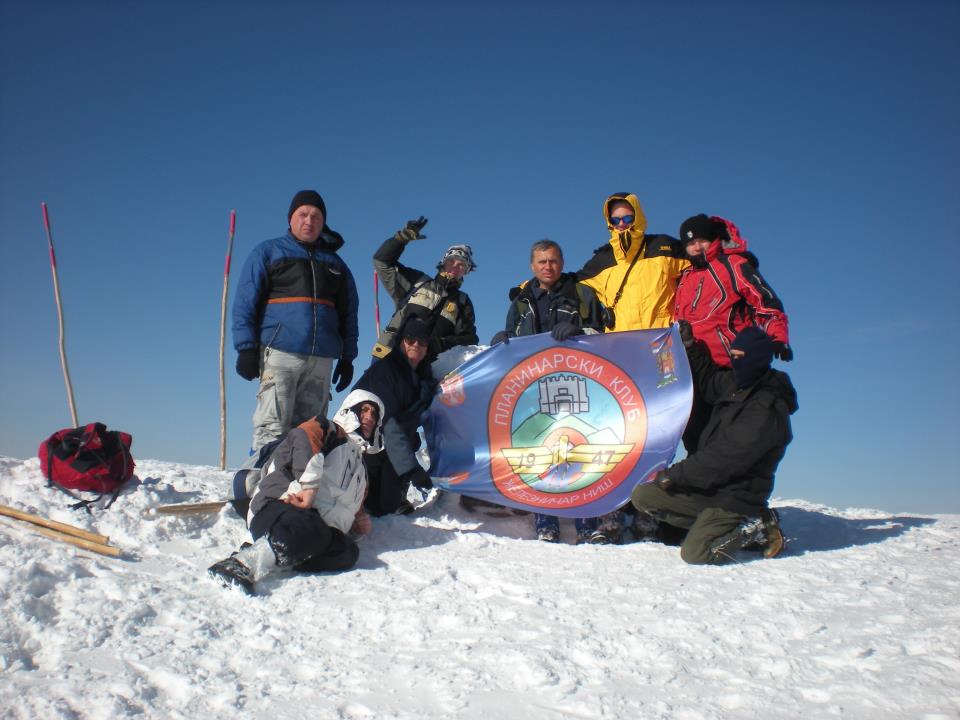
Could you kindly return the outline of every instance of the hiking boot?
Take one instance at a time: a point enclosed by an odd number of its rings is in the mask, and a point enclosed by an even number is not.
[[[660,523],[653,515],[643,510],[635,510],[630,528],[633,536],[636,542],[654,542],[658,540],[658,531]]]
[[[235,554],[209,567],[208,574],[225,587],[238,587],[250,596],[255,594],[253,572],[237,558]]]
[[[600,545],[615,544],[614,539],[606,532],[600,529],[598,529],[589,534],[582,542]]]
[[[614,510],[598,519],[597,532],[607,539],[600,544],[620,544],[623,528],[624,521],[623,512],[619,510]],[[599,542],[593,540],[590,542]]]
[[[739,525],[728,533],[714,540],[710,547],[710,552],[713,557],[713,561],[718,563],[733,559],[731,553],[745,549],[752,544],[761,547],[766,547],[766,538],[764,534],[764,523],[760,517],[746,519]]]
[[[781,554],[786,544],[786,540],[782,533],[779,522],[779,516],[775,509],[769,508],[765,508],[761,513],[761,519],[763,523],[763,532],[766,542],[761,547],[762,553],[764,558],[774,558]]]
[[[537,530],[537,539],[541,541],[553,543],[560,543],[559,529],[552,527],[545,527]]]

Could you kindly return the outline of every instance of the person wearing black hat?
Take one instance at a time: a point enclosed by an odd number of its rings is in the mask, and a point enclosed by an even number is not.
[[[768,500],[773,489],[775,472],[792,438],[790,416],[798,409],[797,394],[787,374],[771,368],[775,345],[769,336],[754,325],[739,331],[730,348],[731,369],[723,369],[713,363],[704,344],[696,340],[688,322],[680,321],[680,333],[689,358],[698,390],[713,409],[702,434],[698,449],[683,460],[657,473],[651,482],[638,485],[631,495],[632,504],[663,522],[688,531],[681,547],[681,559],[692,564],[719,564],[731,559],[737,550],[756,548],[767,558],[780,554],[785,543],[776,512],[769,507]]]
[[[366,501],[367,510],[375,517],[397,512],[409,512],[412,508],[406,500],[406,493],[411,484],[423,490],[433,487],[431,479],[419,463],[416,454],[420,444],[418,430],[421,415],[430,405],[436,389],[428,357],[428,348],[431,338],[430,326],[423,319],[413,316],[406,320],[400,331],[400,339],[396,348],[383,359],[372,364],[353,387],[376,394],[384,404],[384,423],[383,428],[385,453],[365,457],[369,482],[369,490]]]
[[[793,352],[789,344],[788,320],[780,300],[758,271],[756,257],[747,250],[747,242],[734,223],[721,217],[698,214],[687,219],[680,226],[681,242],[692,265],[681,274],[676,294],[675,318],[690,323],[694,337],[704,343],[713,361],[721,367],[731,368],[730,347],[737,333],[747,327],[757,326],[772,338],[775,356],[784,361],[792,360]],[[710,416],[710,408],[695,391],[692,412],[682,439],[688,453],[696,452],[699,435]]]
[[[471,247],[465,244],[452,245],[443,254],[436,266],[437,272],[433,276],[400,263],[399,258],[411,241],[427,238],[421,233],[428,220],[422,216],[411,221],[382,244],[373,257],[374,267],[382,283],[395,302],[395,311],[371,352],[375,359],[383,358],[396,348],[402,328],[408,317],[417,316],[425,321],[430,331],[428,359],[432,361],[442,352],[453,347],[478,343],[473,305],[468,295],[461,290],[464,278],[476,268]]]
[[[250,254],[241,270],[233,309],[233,337],[237,355],[236,372],[247,381],[259,378],[260,384],[254,416],[253,452],[311,417],[327,413],[332,378],[338,392],[349,386],[353,377],[353,363],[357,353],[358,323],[358,297],[352,273],[338,253],[345,240],[327,225],[327,211],[322,197],[315,190],[303,190],[294,195],[288,211],[288,230],[286,235],[260,243]]]

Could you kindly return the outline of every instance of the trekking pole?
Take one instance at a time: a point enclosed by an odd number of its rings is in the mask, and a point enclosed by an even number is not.
[[[233,242],[235,233],[236,213],[235,208],[230,214],[229,234],[224,271],[221,311],[219,354],[220,388],[220,470],[226,470],[226,402],[225,379],[225,365],[224,361],[226,310]]]
[[[68,398],[68,403],[74,428],[79,426],[73,391],[66,358],[64,321],[55,255],[47,206],[45,202],[41,202],[42,214],[48,243],[56,305],[58,313],[59,329],[59,349],[61,362]]]
[[[379,281],[376,269],[374,272],[374,297],[375,313],[376,335],[377,340],[379,340],[380,334],[380,319],[379,296]]]

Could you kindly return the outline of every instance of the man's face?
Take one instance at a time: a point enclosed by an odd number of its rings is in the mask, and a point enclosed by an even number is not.
[[[531,261],[531,268],[535,278],[538,282],[541,288],[548,289],[556,283],[563,271],[564,263],[562,258],[557,249],[552,247],[544,250],[538,250],[533,253],[533,257]]]
[[[468,269],[468,265],[463,259],[456,257],[451,257],[444,260],[442,267],[442,272],[453,278],[458,279],[463,278],[467,273]]]
[[[695,238],[685,243],[685,250],[688,257],[696,257],[705,254],[713,241],[700,238]]]
[[[416,368],[425,357],[427,353],[427,341],[423,339],[405,338],[402,341],[402,346],[404,353],[412,367]]]
[[[296,209],[290,219],[290,229],[296,239],[305,243],[314,243],[318,238],[325,222],[324,216],[320,209],[311,205],[303,205]]]
[[[361,435],[368,441],[372,440],[377,425],[379,412],[377,408],[373,403],[365,402],[361,407],[359,416]]]
[[[635,218],[635,212],[633,208],[629,203],[623,201],[614,203],[610,212],[610,221],[616,230],[621,231],[627,231],[633,223]]]

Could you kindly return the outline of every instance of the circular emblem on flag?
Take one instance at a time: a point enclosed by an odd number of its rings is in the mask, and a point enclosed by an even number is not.
[[[500,492],[517,502],[541,508],[572,508],[592,502],[616,489],[630,474],[642,452],[647,434],[647,414],[642,394],[626,372],[603,357],[576,348],[552,347],[525,358],[506,373],[492,394],[487,419],[492,480]]]

